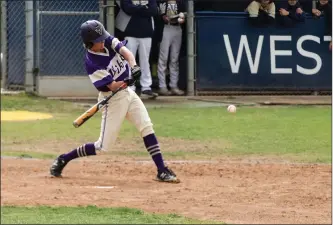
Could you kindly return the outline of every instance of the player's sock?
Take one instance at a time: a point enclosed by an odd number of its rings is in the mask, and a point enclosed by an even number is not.
[[[156,137],[154,133],[148,135],[143,138],[144,139],[144,143],[146,147],[154,162],[159,170],[163,170],[165,167],[162,155],[160,149],[159,144]]]
[[[87,143],[75,149],[74,149],[70,152],[66,154],[61,155],[62,159],[63,157],[65,161],[68,162],[79,157],[84,157],[92,155],[96,155],[96,151],[94,143]]]

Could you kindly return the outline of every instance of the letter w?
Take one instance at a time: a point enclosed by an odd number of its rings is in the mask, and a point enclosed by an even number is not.
[[[231,67],[232,73],[238,73],[244,48],[245,48],[245,50],[248,61],[250,68],[251,73],[254,74],[258,72],[258,68],[261,54],[264,36],[262,35],[259,36],[257,47],[256,49],[255,60],[253,61],[248,42],[246,35],[241,35],[240,43],[239,45],[236,62],[234,58],[233,53],[228,35],[223,35],[224,40],[226,49],[227,51],[229,62]]]

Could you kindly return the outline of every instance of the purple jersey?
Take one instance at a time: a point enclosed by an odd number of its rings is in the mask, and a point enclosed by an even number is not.
[[[125,42],[120,42],[116,37],[110,36],[105,41],[105,52],[94,52],[88,49],[85,56],[85,67],[91,81],[94,85],[98,91],[108,92],[111,90],[106,86],[115,81],[122,81],[130,76],[130,68],[127,61],[122,57],[119,53],[120,48],[125,45]]]

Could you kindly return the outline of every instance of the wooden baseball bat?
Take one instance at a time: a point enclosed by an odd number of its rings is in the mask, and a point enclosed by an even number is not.
[[[108,96],[101,100],[90,108],[85,112],[78,117],[73,121],[73,126],[76,128],[80,127],[83,124],[89,119],[97,113],[100,109],[104,107],[111,98],[112,97],[118,92],[121,90],[122,90],[127,87],[127,83],[123,83],[115,92],[113,92]]]

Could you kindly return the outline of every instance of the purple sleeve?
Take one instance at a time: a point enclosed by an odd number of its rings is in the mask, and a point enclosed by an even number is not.
[[[99,67],[95,65],[91,65],[90,63],[86,63],[86,70],[88,74],[91,81],[97,90],[105,92],[107,92],[111,90],[106,86],[110,84],[114,81],[114,80],[112,76],[108,71],[103,68],[99,68]]]

